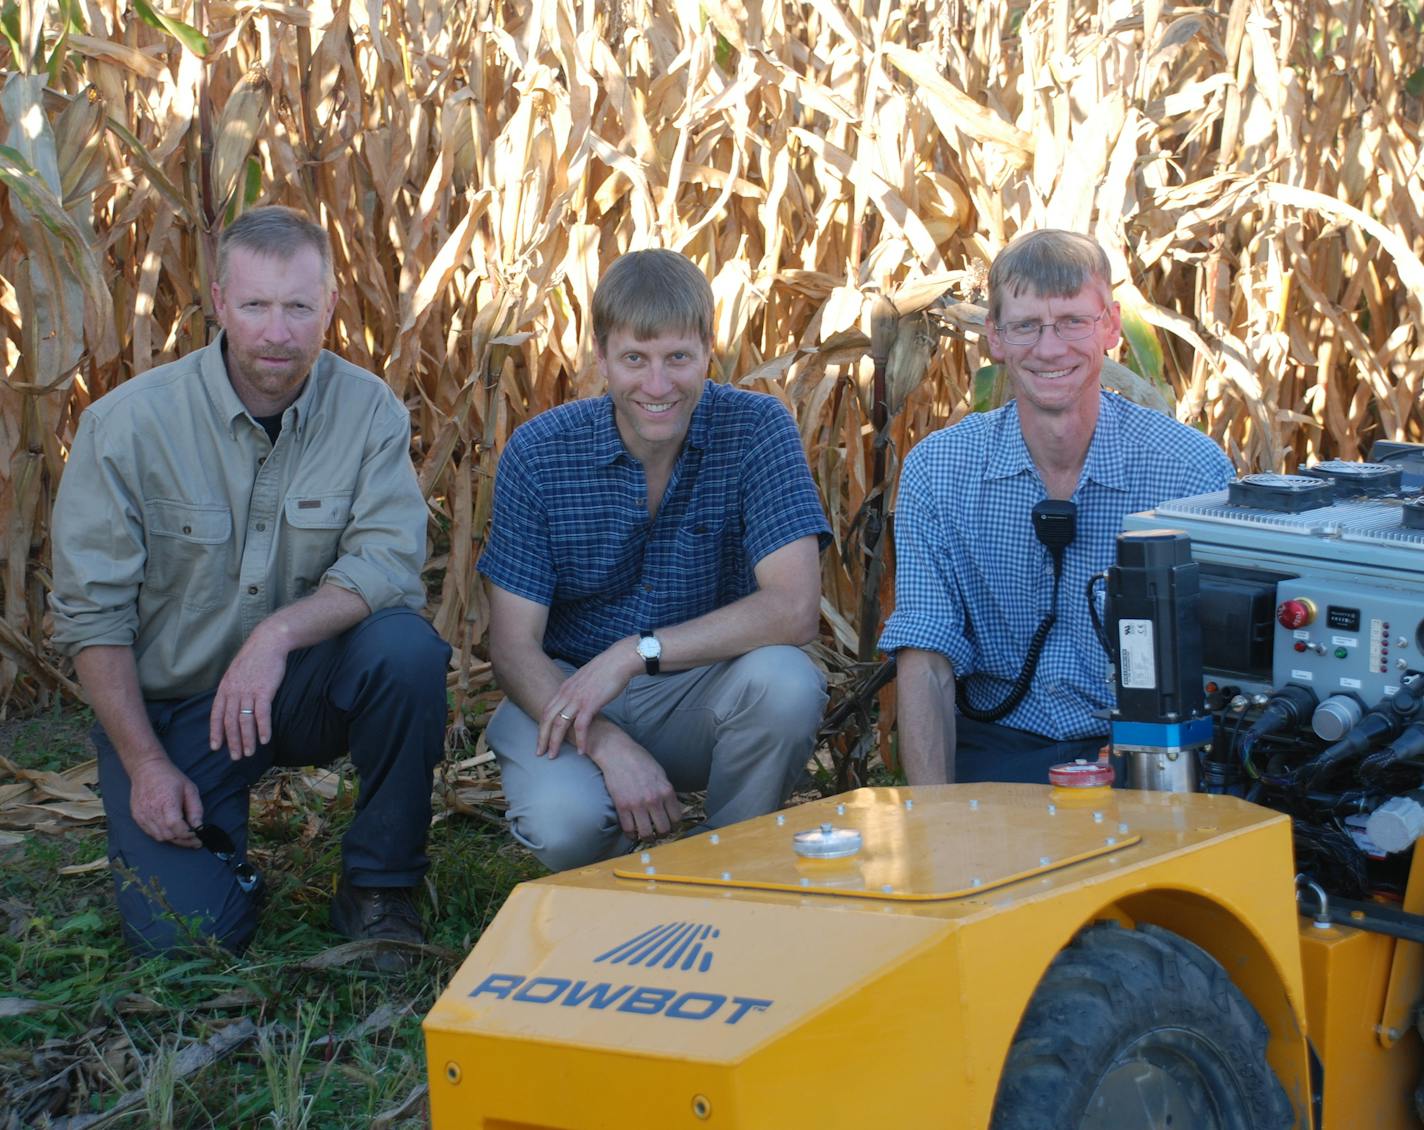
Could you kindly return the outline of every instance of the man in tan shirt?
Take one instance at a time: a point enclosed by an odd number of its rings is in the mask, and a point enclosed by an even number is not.
[[[326,232],[291,209],[269,207],[248,212],[223,232],[212,298],[222,333],[207,348],[135,378],[92,405],[81,419],[54,513],[54,640],[70,656],[97,717],[95,736],[119,909],[127,936],[140,950],[170,951],[206,935],[240,951],[254,934],[260,879],[246,860],[248,789],[272,765],[324,763],[349,752],[362,781],[354,818],[343,842],[343,876],[332,905],[332,924],[347,937],[418,943],[422,936],[411,893],[425,871],[431,777],[442,753],[448,649],[421,616],[426,510],[409,458],[409,415],[382,380],[320,348],[336,301]],[[385,946],[375,956],[382,967],[401,968],[409,952]]]

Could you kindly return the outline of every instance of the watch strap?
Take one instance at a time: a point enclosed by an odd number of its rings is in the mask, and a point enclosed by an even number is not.
[[[659,674],[660,666],[660,654],[646,655],[640,650],[640,654],[644,660],[646,675],[655,676]],[[643,629],[639,631],[640,639],[651,639],[657,642],[653,630]]]

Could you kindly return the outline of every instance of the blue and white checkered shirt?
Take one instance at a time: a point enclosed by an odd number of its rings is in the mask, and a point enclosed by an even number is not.
[[[649,522],[645,469],[623,446],[608,397],[573,402],[552,409],[516,428],[498,464],[491,531],[477,568],[497,587],[550,608],[544,643],[545,653],[581,666],[616,641],[636,632],[684,622],[734,602],[757,589],[753,569],[763,557],[801,537],[817,535],[825,545],[830,534],[793,420],[773,397],[708,382],[690,420],[687,437],[654,519]]]
[[[1012,403],[928,436],[911,451],[904,465],[895,513],[896,607],[881,636],[880,648],[889,653],[906,646],[946,655],[976,708],[988,710],[1006,698],[1023,665],[1029,641],[1051,606],[1053,561],[1032,530],[1031,509],[1048,495],[1022,436],[1016,404]],[[1103,391],[1098,421],[1073,500],[1077,507],[1077,535],[1065,554],[1057,623],[1049,634],[1028,695],[1001,723],[1063,741],[1105,734],[1109,724],[1091,713],[1112,703],[1107,658],[1091,627],[1085,594],[1088,578],[1112,565],[1123,518],[1169,500],[1223,489],[1235,476],[1229,460],[1210,438],[1166,416]]]

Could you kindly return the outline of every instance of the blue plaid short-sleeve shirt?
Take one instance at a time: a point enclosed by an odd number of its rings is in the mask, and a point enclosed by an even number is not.
[[[905,459],[895,513],[896,605],[879,642],[886,653],[906,646],[946,655],[976,708],[987,709],[1004,700],[1020,672],[1030,639],[1051,605],[1053,571],[1051,557],[1032,532],[1030,512],[1048,494],[1026,447],[1014,402],[926,437]],[[1073,501],[1077,506],[1077,534],[1066,552],[1057,623],[1049,634],[1028,695],[1001,723],[1062,741],[1106,734],[1107,723],[1092,713],[1112,705],[1107,659],[1091,627],[1085,593],[1088,578],[1111,565],[1123,518],[1169,500],[1223,489],[1234,477],[1230,461],[1210,438],[1166,416],[1103,391],[1098,421]]]
[[[754,567],[763,557],[801,537],[817,535],[824,546],[830,534],[793,420],[773,397],[708,382],[690,420],[687,437],[653,521],[648,516],[644,467],[623,446],[607,396],[552,408],[516,429],[498,463],[491,531],[477,568],[497,587],[550,608],[543,648],[548,654],[580,666],[616,641],[641,630],[678,624],[724,606],[755,591]]]

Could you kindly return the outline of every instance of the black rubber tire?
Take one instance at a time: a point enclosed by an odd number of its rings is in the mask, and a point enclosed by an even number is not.
[[[1220,966],[1206,951],[1176,934],[1147,924],[1132,930],[1107,922],[1086,929],[1054,959],[1021,1021],[1001,1077],[991,1124],[992,1130],[1278,1130],[1296,1125],[1292,1106],[1266,1059],[1268,1034],[1263,1021]]]

